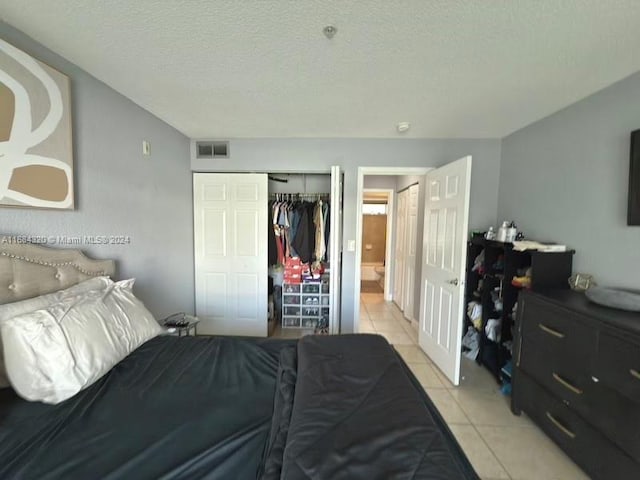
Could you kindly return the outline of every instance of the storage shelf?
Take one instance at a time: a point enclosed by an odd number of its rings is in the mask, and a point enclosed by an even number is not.
[[[529,289],[534,290],[553,288],[568,288],[567,279],[571,276],[573,251],[554,253],[531,251],[522,252],[513,250],[513,244],[484,239],[482,236],[474,236],[468,243],[467,280],[465,306],[473,301],[479,303],[482,307],[481,329],[476,329],[480,334],[480,347],[476,361],[488,368],[499,382],[501,369],[511,357],[510,351],[501,344],[513,339],[513,322],[512,310],[517,302],[520,291]],[[497,343],[487,337],[485,328],[489,319],[500,319],[500,338]],[[527,287],[514,286],[510,283],[514,276],[519,276],[518,271],[531,268],[531,285]],[[475,259],[484,251],[481,267],[484,276],[472,271]],[[495,287],[500,287],[499,298],[502,302],[502,311],[496,310],[493,295]],[[501,262],[501,268],[497,269],[493,267],[497,262]],[[472,324],[467,317],[467,326]],[[479,290],[480,298],[474,294]]]
[[[283,313],[282,328],[316,328],[321,322],[325,325],[329,325],[330,309],[330,304],[329,283],[322,283],[315,282],[311,283],[293,284],[284,283],[282,290],[282,305]]]

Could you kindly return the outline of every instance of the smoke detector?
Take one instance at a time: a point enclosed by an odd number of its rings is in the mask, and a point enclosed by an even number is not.
[[[399,122],[397,125],[397,129],[398,133],[402,133],[407,132],[410,128],[410,123],[408,122]]]
[[[331,25],[327,25],[329,26],[324,27],[323,32],[324,34],[328,39],[332,39],[335,35],[337,32],[337,28]]]

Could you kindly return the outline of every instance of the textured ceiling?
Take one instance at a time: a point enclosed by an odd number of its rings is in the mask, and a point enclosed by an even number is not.
[[[0,0],[0,17],[101,80],[190,137],[469,137],[502,137],[640,69],[640,0],[354,0],[350,1],[142,0]],[[339,29],[332,41],[324,37],[321,29],[330,23]],[[399,121],[411,122],[411,131],[401,135],[394,128]]]

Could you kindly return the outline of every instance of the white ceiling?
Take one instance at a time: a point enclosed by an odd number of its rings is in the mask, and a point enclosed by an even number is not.
[[[275,137],[502,137],[640,69],[640,0],[322,0],[260,0],[163,0],[0,0],[0,17],[101,80],[192,138]],[[330,23],[339,29],[333,41],[326,39],[321,30]],[[394,128],[399,121],[411,122],[411,131],[401,135]]]

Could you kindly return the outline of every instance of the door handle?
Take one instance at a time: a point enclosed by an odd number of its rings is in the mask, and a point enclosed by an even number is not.
[[[559,421],[549,412],[545,412],[548,419],[561,431],[570,438],[574,439],[577,435],[566,427]]]
[[[457,278],[452,280],[447,281],[447,283],[451,284],[455,286],[456,286],[460,283],[459,282]]]
[[[541,330],[555,337],[560,338],[564,338],[565,334],[541,323],[537,324]]]
[[[576,387],[561,377],[561,376],[554,372],[552,376],[556,381],[569,390],[578,395],[581,395],[584,391]]]

